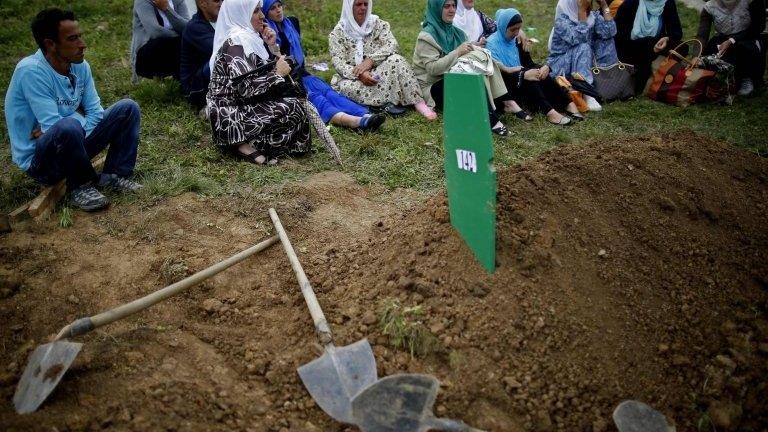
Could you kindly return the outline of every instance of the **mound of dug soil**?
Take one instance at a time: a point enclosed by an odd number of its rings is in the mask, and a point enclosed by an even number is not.
[[[754,155],[686,132],[671,138],[645,137],[607,144],[559,147],[532,162],[499,173],[498,270],[488,276],[450,226],[445,198],[436,197],[405,212],[339,175],[321,175],[286,192],[278,209],[341,346],[367,336],[374,347],[380,376],[406,371],[435,374],[443,383],[435,412],[492,431],[609,431],[611,409],[623,399],[639,399],[656,407],[676,423],[678,430],[764,431],[768,425],[768,229],[768,162]],[[221,274],[181,296],[85,338],[85,348],[56,391],[37,414],[16,416],[9,403],[29,350],[68,320],[114,306],[197,270],[263,237],[269,229],[265,203],[256,198],[234,202],[181,196],[155,208],[114,209],[103,215],[77,217],[74,229],[29,228],[12,234],[0,246],[0,312],[2,349],[0,361],[0,430],[352,431],[320,412],[300,383],[294,369],[318,355],[309,317],[287,260],[278,247]]]
[[[382,221],[368,243],[345,253],[329,251],[329,258],[348,262],[338,275],[319,276],[321,285],[331,288],[336,299],[372,299],[360,309],[372,308],[382,298],[397,298],[405,306],[422,306],[424,325],[438,338],[432,354],[406,365],[412,371],[432,371],[446,383],[439,410],[459,415],[478,427],[507,431],[525,430],[598,431],[609,429],[611,409],[623,399],[636,398],[657,407],[677,423],[678,431],[696,430],[710,420],[720,430],[764,430],[768,425],[768,320],[768,207],[768,163],[754,155],[686,133],[665,142],[654,136],[601,145],[564,147],[553,150],[536,161],[502,172],[499,178],[497,272],[486,276],[449,226],[445,200],[435,198],[423,208],[398,219]],[[394,372],[404,366],[399,359],[382,361],[385,371]]]

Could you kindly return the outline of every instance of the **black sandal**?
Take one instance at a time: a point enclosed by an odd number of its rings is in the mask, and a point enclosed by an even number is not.
[[[512,132],[507,129],[505,125],[501,125],[495,128],[490,129],[493,133],[503,137],[508,137],[512,136]]]
[[[586,119],[585,118],[581,113],[577,112],[572,112],[568,111],[567,113],[568,117],[569,115],[573,121],[578,122],[583,121]]]
[[[520,111],[513,113],[517,118],[526,122],[529,122],[533,120],[533,116],[529,113],[524,110],[520,110]]]
[[[238,159],[252,163],[258,165],[264,165],[269,162],[267,157],[261,154],[257,150],[247,154],[240,151],[236,149],[231,153]]]

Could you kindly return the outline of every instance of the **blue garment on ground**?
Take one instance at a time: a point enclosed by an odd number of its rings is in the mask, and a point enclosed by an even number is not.
[[[128,177],[133,175],[137,154],[140,124],[140,110],[137,104],[129,99],[122,99],[103,112],[103,118],[87,137],[81,124],[74,118],[62,118],[55,123],[40,137],[35,142],[34,154],[27,172],[34,179],[45,184],[52,184],[66,178],[68,190],[72,190],[86,183],[96,181],[96,173],[91,164],[92,159],[109,145],[103,170],[103,174],[115,174],[121,177]]]
[[[303,77],[302,81],[307,92],[309,101],[316,107],[323,121],[327,124],[333,116],[340,112],[359,117],[369,113],[368,109],[341,95],[331,88],[330,85],[318,77],[308,74]]]
[[[595,18],[593,26],[589,26],[586,22],[574,22],[568,16],[564,14],[557,18],[553,30],[549,56],[547,62],[551,69],[550,75],[554,78],[562,75],[570,78],[572,73],[580,73],[588,83],[592,84],[594,80],[591,71],[593,64],[610,65],[616,63],[618,59],[613,39],[616,34],[616,25],[613,20],[606,21],[598,11],[593,11]]]
[[[493,57],[507,67],[517,67],[521,66],[520,53],[515,38],[509,39],[506,38],[506,32],[510,21],[516,16],[520,15],[519,10],[512,8],[500,9],[496,12],[495,18],[497,23],[496,31],[487,39],[486,47],[491,53]]]
[[[40,49],[36,53],[21,60],[16,67],[6,94],[4,108],[13,162],[25,172],[29,167],[35,150],[35,142],[30,135],[33,129],[40,128],[43,134],[62,118],[72,118],[80,122],[87,137],[102,119],[103,110],[93,80],[89,64],[85,61],[79,64],[71,64],[69,77],[60,74],[53,69]]]

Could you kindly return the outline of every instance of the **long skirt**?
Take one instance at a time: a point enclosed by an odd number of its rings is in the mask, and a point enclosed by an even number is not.
[[[320,78],[312,75],[306,75],[302,77],[302,82],[307,92],[307,96],[309,100],[315,107],[322,118],[323,122],[327,123],[338,113],[345,113],[354,116],[360,117],[369,113],[368,109],[356,103],[334,91],[331,86]]]
[[[547,76],[544,80],[538,81],[529,81],[520,76],[524,72],[517,72],[510,74],[501,72],[508,90],[507,95],[501,97],[502,100],[512,100],[531,109],[537,110],[539,112],[545,114],[554,109],[563,111],[570,101],[568,96],[556,83],[551,77]]]
[[[379,82],[372,86],[367,86],[357,79],[344,79],[336,75],[332,82],[333,87],[341,94],[359,103],[370,106],[382,106],[388,103],[406,106],[415,104],[423,100],[420,89],[411,67],[403,57],[397,54],[393,54],[377,66],[372,69],[371,74],[380,77]]]

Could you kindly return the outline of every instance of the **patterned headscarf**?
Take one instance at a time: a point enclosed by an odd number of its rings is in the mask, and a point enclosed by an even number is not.
[[[506,32],[510,24],[514,25],[515,21],[522,22],[521,14],[517,9],[511,8],[506,9],[501,9],[497,11],[495,17],[497,24],[497,30],[487,39],[486,48],[491,52],[493,57],[507,67],[516,67],[521,66],[519,51],[515,38],[509,39],[506,38]]]
[[[290,54],[293,56],[299,65],[304,65],[304,57],[300,34],[293,24],[291,20],[284,16],[284,17],[281,23],[283,32],[286,37],[291,48]],[[280,32],[278,28],[278,24],[268,18],[269,11],[275,3],[283,4],[283,0],[265,0],[262,9],[265,16],[266,22],[275,32],[277,36],[277,43],[279,46],[282,42],[280,36]]]
[[[262,6],[262,0],[227,0],[222,2],[221,8],[216,23],[212,55],[209,65],[212,71],[214,69],[215,61],[219,51],[228,38],[236,45],[242,46],[247,57],[254,53],[260,58],[265,60],[269,58],[269,54],[260,34],[255,31],[251,24],[251,18],[255,10]]]
[[[704,9],[713,17],[715,30],[719,34],[728,36],[739,33],[747,29],[751,24],[751,16],[749,12],[749,0],[710,0],[705,4]]]
[[[347,36],[353,40],[356,44],[355,60],[356,64],[360,64],[363,60],[364,54],[364,40],[374,29],[378,20],[378,16],[372,14],[373,0],[369,0],[369,3],[366,17],[362,25],[358,24],[354,17],[353,8],[355,0],[343,0],[342,10],[339,23]]]
[[[661,21],[660,17],[664,10],[667,0],[640,0],[635,17],[631,34],[631,39],[635,40],[647,37],[654,37],[658,35],[661,27]]]
[[[444,4],[447,0],[427,0],[427,5],[424,19],[422,23],[422,28],[433,37],[445,53],[451,52],[464,42],[467,42],[467,36],[462,30],[450,23],[443,21],[442,16],[442,11]]]
[[[483,25],[480,16],[474,7],[468,10],[464,5],[463,0],[456,0],[457,4],[457,10],[454,18],[453,25],[463,30],[466,34],[469,41],[478,41],[483,33]]]

